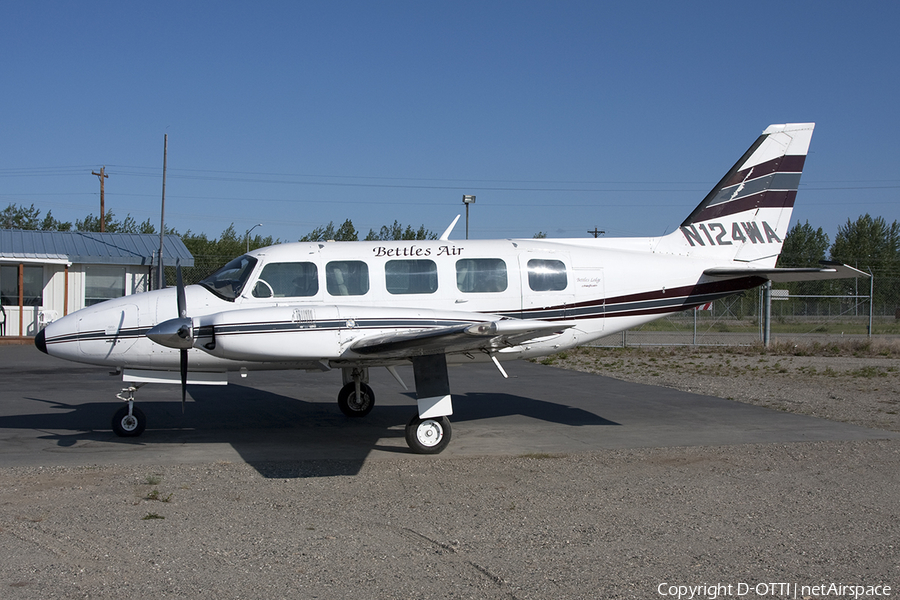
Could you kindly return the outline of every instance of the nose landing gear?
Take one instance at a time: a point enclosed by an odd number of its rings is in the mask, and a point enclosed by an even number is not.
[[[115,412],[112,419],[112,428],[115,434],[121,437],[136,437],[141,435],[146,427],[146,417],[140,409],[134,406],[134,393],[144,384],[138,384],[124,389],[116,396],[120,399],[128,403]]]

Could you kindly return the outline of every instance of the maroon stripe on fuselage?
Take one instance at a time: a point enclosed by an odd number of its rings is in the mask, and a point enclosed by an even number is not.
[[[681,311],[690,306],[690,297],[714,294],[728,294],[735,293],[756,287],[763,284],[767,279],[757,276],[750,276],[740,278],[717,281],[665,289],[591,300],[563,305],[557,305],[546,307],[524,309],[520,311],[523,315],[548,311],[596,307],[614,310],[617,305],[668,299],[683,298],[684,301],[676,305],[636,311],[622,314],[646,314]],[[504,311],[505,315],[515,311]],[[696,304],[706,302],[698,300]]]

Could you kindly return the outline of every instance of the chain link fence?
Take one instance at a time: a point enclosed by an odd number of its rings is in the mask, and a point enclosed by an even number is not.
[[[773,284],[769,326],[772,340],[785,339],[824,343],[840,339],[865,339],[871,336],[885,336],[900,335],[900,276],[871,280],[867,278],[780,284]],[[762,287],[713,302],[703,310],[690,310],[674,313],[664,318],[627,331],[603,338],[591,345],[603,346],[676,345],[751,345],[764,341],[765,302]]]
[[[235,257],[231,256],[203,255],[194,255],[194,266],[190,267],[182,267],[182,276],[185,285],[196,284],[226,264]],[[164,267],[165,287],[174,287],[176,284],[176,267]],[[158,280],[156,268],[151,269],[151,280],[155,288]]]

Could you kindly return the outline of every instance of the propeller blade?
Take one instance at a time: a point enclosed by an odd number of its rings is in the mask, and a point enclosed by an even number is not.
[[[176,274],[177,296],[177,305],[179,317],[183,319],[187,317],[187,310],[185,292],[185,288],[183,282],[180,260],[176,264]]]
[[[184,415],[186,400],[186,389],[188,369],[188,349],[180,349],[180,370],[181,380],[182,402],[182,410]]]
[[[187,309],[185,289],[183,281],[182,272],[179,259],[176,263],[177,308],[180,320],[189,322],[180,328],[177,333],[183,340],[192,344],[193,340],[193,330],[192,323],[187,314]],[[182,401],[182,412],[185,413],[187,376],[188,372],[188,347],[180,347],[180,370]]]

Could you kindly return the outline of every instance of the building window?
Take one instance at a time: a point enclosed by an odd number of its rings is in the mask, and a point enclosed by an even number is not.
[[[390,260],[385,265],[386,288],[390,294],[431,294],[437,290],[438,282],[436,265],[434,261],[425,259],[418,260]]]
[[[25,265],[23,275],[23,306],[41,306],[43,302],[43,266],[33,265]],[[19,280],[18,275],[19,265],[14,264],[0,265],[0,304],[7,306],[19,306]]]
[[[567,286],[567,281],[566,268],[563,262],[558,260],[536,259],[528,260],[527,266],[529,287],[534,291],[557,291],[564,290]]]
[[[507,289],[508,283],[506,263],[501,259],[463,259],[456,262],[457,286],[460,291],[468,293],[486,292],[491,293],[502,292]]]
[[[355,296],[367,294],[369,288],[369,277],[367,264],[360,261],[333,261],[326,264],[326,284],[328,293],[333,296]]]
[[[101,265],[86,265],[84,269],[85,277],[85,306],[91,306],[110,299],[125,296],[125,267],[120,267]]]

